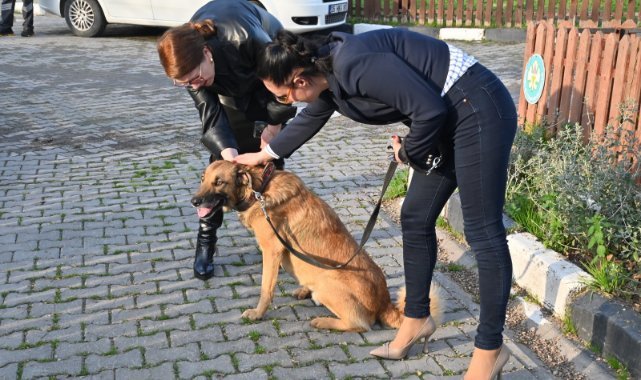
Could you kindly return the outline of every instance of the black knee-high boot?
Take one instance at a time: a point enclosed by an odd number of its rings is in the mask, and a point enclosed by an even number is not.
[[[214,212],[210,215],[204,218],[199,218],[199,228],[196,245],[196,250],[193,268],[195,277],[204,281],[212,277],[214,273],[213,257],[216,252],[217,230],[222,224],[223,220],[223,210],[219,210]]]

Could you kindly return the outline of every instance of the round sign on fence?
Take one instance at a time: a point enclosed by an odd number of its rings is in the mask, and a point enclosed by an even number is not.
[[[531,104],[537,103],[542,94],[545,81],[545,68],[542,56],[538,54],[533,54],[528,61],[523,76],[523,91],[527,102]]]

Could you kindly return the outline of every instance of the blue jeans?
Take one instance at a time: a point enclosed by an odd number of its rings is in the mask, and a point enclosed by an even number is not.
[[[443,155],[443,166],[427,176],[416,172],[413,177],[401,210],[401,222],[403,234],[403,254],[407,292],[405,315],[414,318],[423,318],[429,315],[429,288],[436,261],[437,246],[435,228],[437,218],[452,193],[458,186],[462,207],[465,237],[475,255],[478,264],[480,299],[480,322],[475,340],[475,347],[488,350],[499,348],[503,341],[502,336],[509,293],[511,288],[512,268],[502,217],[505,195],[509,156],[517,125],[516,112],[514,103],[507,89],[494,74],[479,64],[475,64],[454,85],[444,97],[448,107],[448,119],[439,137],[439,149]]]

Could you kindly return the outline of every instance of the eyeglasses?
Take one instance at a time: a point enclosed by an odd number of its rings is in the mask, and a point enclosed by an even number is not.
[[[294,102],[290,102],[289,99],[291,95],[291,93],[294,87],[294,84],[292,83],[289,88],[287,94],[278,96],[275,96],[275,98],[279,103],[284,104],[291,104]]]
[[[202,61],[199,65],[199,73],[197,77],[185,82],[181,82],[176,80],[175,78],[173,81],[173,85],[177,87],[182,87],[191,88],[195,85],[203,84],[205,82],[205,78],[202,77]]]

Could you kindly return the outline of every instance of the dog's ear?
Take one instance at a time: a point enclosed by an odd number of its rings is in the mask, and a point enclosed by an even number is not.
[[[238,169],[236,175],[236,185],[239,186],[247,186],[250,182],[250,173],[244,170],[240,169]]]

